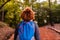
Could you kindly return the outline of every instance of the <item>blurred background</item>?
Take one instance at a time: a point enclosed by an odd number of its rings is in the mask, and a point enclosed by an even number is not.
[[[15,27],[17,23],[21,21],[20,15],[23,9],[28,6],[32,8],[32,11],[33,9],[36,15],[35,18],[36,16],[36,20],[39,26],[42,26],[48,24],[52,22],[53,23],[60,23],[60,0],[0,0],[0,21],[2,21],[10,25],[11,27]]]
[[[14,30],[14,29],[17,25],[22,20],[20,16],[23,9],[28,6],[31,7],[32,10],[35,12],[35,20],[38,23],[39,27],[42,27],[48,25],[54,26],[56,24],[56,26],[59,26],[58,28],[59,28],[60,31],[60,0],[0,0],[0,28],[2,28],[4,26],[6,28],[5,26],[7,25],[8,26],[11,28],[11,30]],[[14,31],[11,31],[11,34],[12,34],[12,32],[14,32]],[[4,30],[8,30],[8,29],[4,29]],[[0,40],[4,40],[4,39],[0,39]],[[4,34],[7,33],[5,32]],[[9,33],[10,31],[8,32]],[[10,30],[10,29],[9,29]],[[3,32],[4,32],[4,31]],[[60,32],[59,32],[60,33]],[[2,33],[1,34],[2,34]],[[1,37],[0,37],[1,38]],[[8,37],[9,38],[9,37]],[[7,40],[7,39],[6,39]]]

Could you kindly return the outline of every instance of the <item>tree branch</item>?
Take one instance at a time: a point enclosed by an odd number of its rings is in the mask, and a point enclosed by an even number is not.
[[[1,6],[0,7],[1,10],[2,8],[6,3],[10,1],[11,0],[9,0],[6,2]]]

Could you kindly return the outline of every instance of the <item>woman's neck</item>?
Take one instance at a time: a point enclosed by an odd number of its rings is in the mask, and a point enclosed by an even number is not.
[[[26,22],[32,21],[34,20],[28,20],[30,21],[22,20]]]

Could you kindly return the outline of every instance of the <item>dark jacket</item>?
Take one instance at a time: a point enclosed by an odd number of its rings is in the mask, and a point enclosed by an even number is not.
[[[38,27],[37,23],[33,22],[35,23],[35,35],[34,33],[35,40],[40,40],[40,37]],[[18,33],[18,29],[19,25],[18,25],[15,30],[14,36],[14,40],[18,39],[17,38]]]

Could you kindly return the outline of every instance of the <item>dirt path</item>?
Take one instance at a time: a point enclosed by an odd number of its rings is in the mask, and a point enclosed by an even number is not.
[[[40,30],[40,34],[41,40],[60,40],[60,34],[59,34],[52,30],[47,28],[48,27],[41,27]]]
[[[60,34],[59,34],[52,30],[47,28],[48,27],[42,27],[38,29],[40,30],[40,36],[41,40],[60,40]],[[14,36],[14,34],[13,34],[9,40],[13,40]]]

